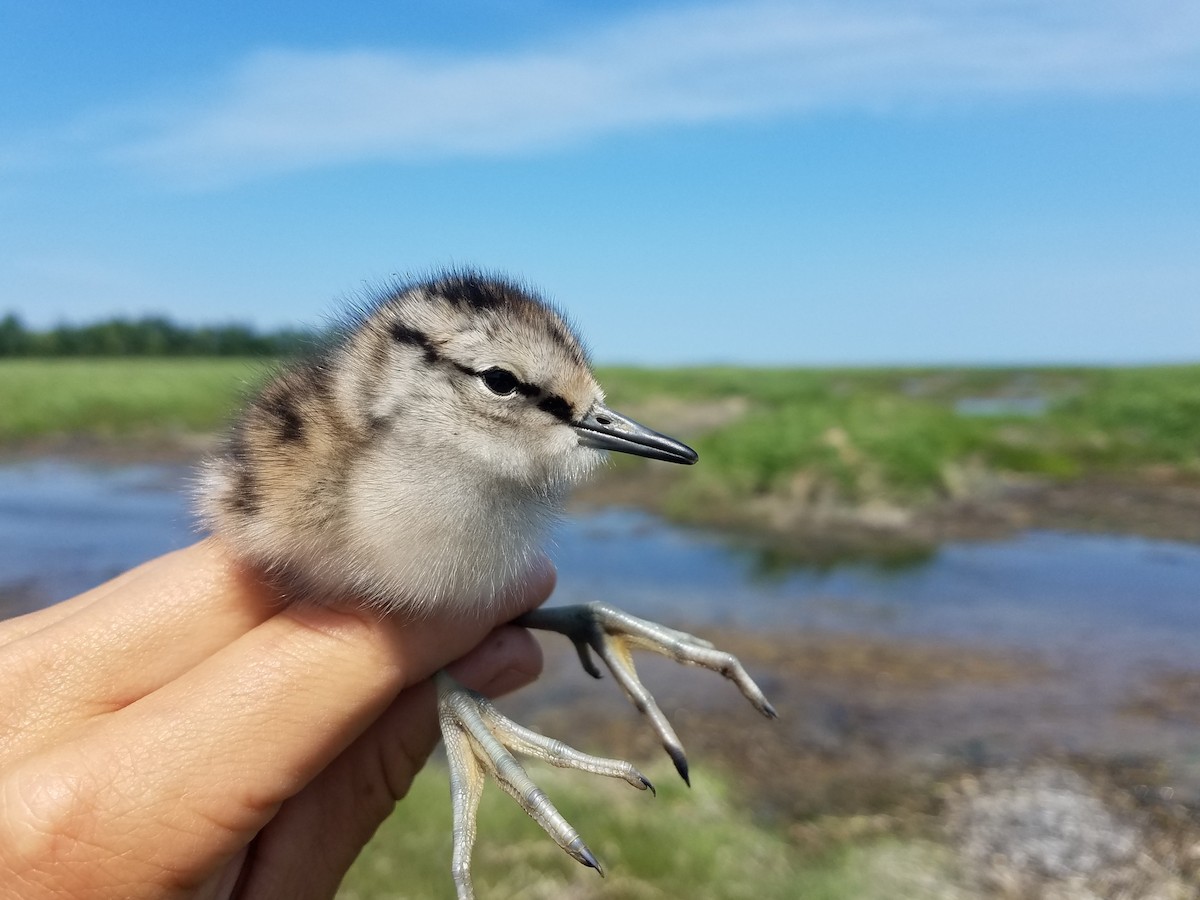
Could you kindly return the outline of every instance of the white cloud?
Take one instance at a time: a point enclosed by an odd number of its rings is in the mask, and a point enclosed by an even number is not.
[[[405,161],[536,152],[631,129],[847,109],[887,112],[934,105],[1062,94],[1195,93],[1200,86],[1200,4],[1191,0],[832,0],[828,2],[733,2],[637,15],[543,45],[488,55],[454,56],[371,49],[332,51],[265,50],[251,55],[224,75],[182,97],[92,117],[80,130],[102,145],[107,158],[186,183],[221,184],[274,173],[371,160]]]

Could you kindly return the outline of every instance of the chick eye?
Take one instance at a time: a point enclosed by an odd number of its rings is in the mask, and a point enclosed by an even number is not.
[[[493,367],[479,374],[486,386],[495,394],[503,396],[512,394],[517,388],[518,380],[513,373],[498,367]]]

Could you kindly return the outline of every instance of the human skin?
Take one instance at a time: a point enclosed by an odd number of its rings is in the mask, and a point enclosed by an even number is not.
[[[0,898],[310,898],[331,897],[359,851],[407,789],[439,737],[431,673],[445,666],[460,682],[496,696],[527,684],[541,672],[541,652],[527,631],[502,624],[544,601],[554,586],[554,571],[547,560],[476,618],[400,620],[345,606],[287,605],[212,538],[145,564],[91,591],[44,610],[0,624]]]

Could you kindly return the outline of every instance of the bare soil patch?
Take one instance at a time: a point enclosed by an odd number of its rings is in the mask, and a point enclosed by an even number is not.
[[[689,524],[726,533],[755,544],[784,561],[830,563],[845,559],[907,560],[927,555],[946,541],[998,539],[1031,529],[1136,535],[1165,540],[1200,542],[1200,486],[1164,473],[1148,472],[1138,476],[1096,477],[1066,482],[1011,478],[991,483],[986,491],[909,508],[878,501],[849,506],[819,495],[798,497],[787,491],[731,502],[715,496],[712,501],[680,512],[672,506],[671,492],[683,474],[663,467],[628,466],[606,472],[576,493],[575,502],[586,507],[619,505],[642,509]]]
[[[779,635],[726,633],[706,635],[739,655],[775,703],[781,719],[765,721],[717,676],[639,655],[639,668],[688,748],[693,781],[722,772],[756,816],[778,825],[801,853],[813,855],[888,841],[931,843],[944,849],[953,878],[937,877],[938,896],[1010,898],[1193,897],[1200,896],[1200,791],[1184,788],[1179,768],[1156,753],[1183,735],[1200,744],[1200,721],[1178,722],[1175,706],[1143,708],[1134,729],[1122,732],[1117,723],[1131,719],[1125,701],[1088,691],[1089,674],[1050,664],[1026,653],[835,634]],[[541,684],[504,703],[521,721],[583,749],[643,764],[661,757],[661,748],[609,678],[599,684],[581,674],[571,649],[546,641],[547,672]],[[1200,674],[1178,681],[1191,697]],[[1143,689],[1133,685],[1124,700]]]

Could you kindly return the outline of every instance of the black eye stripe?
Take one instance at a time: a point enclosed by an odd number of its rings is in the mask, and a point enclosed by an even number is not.
[[[549,395],[538,403],[538,408],[548,413],[565,422],[571,422],[573,415],[573,408],[571,404],[559,395]]]
[[[480,371],[455,362],[455,367],[467,375],[478,378],[491,390],[501,396],[507,396],[517,393],[529,399],[541,398],[537,404],[539,409],[550,414],[563,421],[570,422],[574,414],[574,406],[559,395],[547,393],[535,385],[521,380],[509,371],[496,366]]]
[[[480,378],[492,390],[505,395],[515,392],[529,398],[540,396],[543,392],[535,385],[523,381],[507,370],[497,367],[492,367],[486,370],[478,371],[456,363],[457,368],[469,375]],[[488,382],[489,377],[496,379],[503,377],[505,390],[499,391]],[[508,377],[512,379],[510,388],[507,381]],[[504,373],[502,376],[492,373]]]

